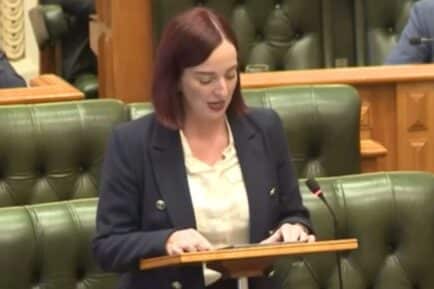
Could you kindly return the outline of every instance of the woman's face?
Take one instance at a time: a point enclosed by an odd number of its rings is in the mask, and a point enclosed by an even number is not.
[[[208,58],[202,63],[196,66],[187,68],[183,71],[180,81],[180,87],[183,97],[186,119],[193,119],[203,121],[211,121],[224,118],[226,110],[230,103],[237,83],[238,73],[237,53],[233,44],[224,39],[221,44],[214,49]]]

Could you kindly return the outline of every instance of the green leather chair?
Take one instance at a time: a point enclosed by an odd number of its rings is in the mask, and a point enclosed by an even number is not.
[[[153,110],[149,103],[130,104],[126,105],[120,101],[111,99],[81,101],[41,104],[0,106],[0,207],[58,201],[97,196],[100,168],[105,148],[106,141],[112,129],[116,124],[137,118]],[[287,135],[295,166],[300,177],[309,176],[327,176],[358,173],[360,171],[359,124],[360,101],[357,92],[349,86],[306,86],[243,91],[248,103],[255,106],[266,106],[275,109],[282,119]]]
[[[275,110],[281,118],[286,133],[290,151],[292,155],[294,164],[299,177],[322,176],[333,176],[360,173],[360,137],[359,133],[360,123],[360,99],[356,90],[349,86],[335,85],[328,86],[294,87],[282,87],[263,89],[243,90],[246,101],[250,106],[268,107]]]
[[[219,12],[229,20],[238,37],[241,50],[240,57],[243,70],[247,65],[256,64],[267,64],[271,70],[284,70],[349,66],[382,65],[386,57],[396,43],[399,36],[408,18],[411,6],[416,0],[368,0],[364,1],[356,0],[295,0],[261,1],[257,0],[235,1],[226,0],[216,1],[202,0],[198,1],[186,0],[152,0],[153,10],[154,42],[157,43],[163,28],[170,18],[179,12],[197,5],[203,5],[214,9]]]
[[[91,240],[95,230],[96,198],[61,202],[55,202],[30,206],[10,207],[0,209],[0,272],[0,288],[16,289],[45,288],[67,289],[74,288],[101,289],[114,289],[117,278],[116,274],[105,273],[98,267],[91,253]]]
[[[333,66],[332,20],[331,9],[327,0],[267,1],[260,0],[240,1],[225,0],[213,1],[169,0],[152,0],[152,11],[154,35],[154,43],[157,43],[163,28],[170,18],[182,11],[197,5],[201,5],[213,8],[229,20],[237,36],[240,48],[240,57],[242,70],[248,65],[261,64],[267,64],[270,70],[285,70],[329,67]]]
[[[359,242],[359,249],[342,254],[344,288],[359,289],[379,288],[384,289],[434,289],[434,176],[428,173],[414,172],[396,172],[391,174],[380,173],[318,179],[320,184],[337,216],[339,224],[337,235],[341,238],[357,238]],[[0,279],[0,288],[42,288],[64,289],[68,288],[111,289],[116,288],[116,278],[114,274],[103,273],[95,263],[90,250],[90,241],[93,235],[95,224],[96,198],[7,208],[0,209]],[[308,255],[304,257],[281,258],[274,267],[274,274],[270,274],[276,283],[276,289],[328,289],[337,288],[337,268],[334,253]],[[300,186],[303,198],[312,215],[313,225],[319,240],[334,239],[334,231],[331,217],[324,205],[313,195],[307,192],[302,180]]]
[[[39,48],[41,51],[49,47],[54,47],[56,51],[58,59],[53,60],[57,70],[53,72],[64,78],[84,93],[86,98],[98,98],[98,86],[96,57],[90,49],[89,42],[88,22],[89,14],[94,11],[93,0],[41,0],[40,4],[30,10],[29,17]]]
[[[404,0],[400,1],[394,0],[368,0],[364,1],[355,1],[355,32],[357,40],[357,65],[361,66],[366,65],[382,65],[386,59],[391,50],[396,44],[403,29],[408,19],[411,7],[415,0]]]
[[[0,106],[0,207],[48,202],[91,197],[97,197],[100,168],[104,153],[106,140],[114,125],[128,120],[124,104],[119,100],[95,100],[27,105],[16,105]]]
[[[325,178],[318,181],[337,217],[339,225],[336,234],[340,238],[356,237],[359,242],[359,249],[342,253],[342,267],[344,288],[359,289],[377,288],[382,289],[409,289],[414,288],[425,289],[434,288],[434,175],[430,173],[412,172],[396,172],[394,173],[375,173],[332,178]],[[274,277],[279,285],[275,288],[289,289],[298,288],[308,289],[327,288],[337,288],[337,269],[334,254],[319,254],[303,257],[281,259],[276,265]],[[314,228],[320,240],[335,238],[332,219],[324,204],[313,195],[307,192],[307,188],[301,184],[304,202],[311,212]]]

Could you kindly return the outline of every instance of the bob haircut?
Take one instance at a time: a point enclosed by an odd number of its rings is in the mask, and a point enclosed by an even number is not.
[[[166,127],[174,129],[179,129],[183,127],[185,116],[183,104],[183,98],[178,89],[180,79],[185,68],[196,66],[205,61],[211,54],[214,49],[225,39],[234,45],[238,54],[238,46],[235,35],[226,20],[221,16],[206,8],[200,7],[196,7],[176,16],[167,25],[162,35],[159,46],[157,51],[154,69],[154,76],[152,86],[152,100],[157,119]],[[227,110],[227,114],[231,114],[242,115],[246,110],[246,106],[241,95],[240,82],[240,73],[238,68],[237,75],[237,83],[230,103]]]

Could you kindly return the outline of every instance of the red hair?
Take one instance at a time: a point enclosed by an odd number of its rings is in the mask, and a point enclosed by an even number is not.
[[[182,128],[184,119],[183,99],[178,89],[181,76],[185,68],[196,66],[205,61],[216,47],[225,39],[234,45],[238,54],[238,46],[235,35],[226,20],[221,16],[206,8],[201,7],[197,7],[180,14],[172,19],[167,25],[162,35],[157,52],[154,70],[154,75],[152,87],[152,100],[157,119],[165,126],[176,129]],[[241,114],[245,112],[246,106],[241,96],[240,79],[238,70],[238,79],[231,102],[228,107],[228,113]]]

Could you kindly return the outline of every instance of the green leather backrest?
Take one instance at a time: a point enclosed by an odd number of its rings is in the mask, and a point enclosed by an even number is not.
[[[170,18],[182,11],[197,5],[202,5],[214,9],[227,18],[236,34],[240,48],[240,57],[242,70],[249,64],[268,64],[271,70],[301,69],[310,68],[331,67],[333,60],[331,39],[332,35],[331,28],[332,27],[329,0],[300,0],[296,1],[286,0],[277,1],[261,0],[234,1],[230,0],[206,1],[180,0],[152,0],[152,12],[155,44],[157,43],[164,26]]]
[[[341,238],[357,238],[359,242],[359,249],[343,253],[343,271],[345,288],[360,289],[380,288],[389,289],[430,289],[434,287],[434,175],[420,172],[397,172],[393,173],[378,173],[319,179],[318,180],[330,204],[337,214],[339,225],[337,234]],[[102,274],[96,265],[90,251],[90,240],[93,236],[95,224],[95,214],[97,199],[78,200],[0,209],[0,283],[0,288],[18,288],[22,289],[43,288],[69,288],[110,289],[115,288],[115,277],[110,274]],[[273,277],[280,285],[276,288],[293,289],[327,289],[336,288],[336,266],[334,254],[328,253],[292,258],[283,258],[276,264]],[[314,227],[319,240],[335,239],[331,218],[325,207],[316,197],[309,193],[301,180],[300,186],[305,204],[311,212]]]
[[[360,172],[360,138],[359,134],[360,118],[360,99],[355,89],[344,85],[284,87],[275,88],[242,90],[247,104],[251,106],[268,107],[274,109],[282,120],[287,137],[290,151],[299,177],[316,176],[333,176],[356,173]],[[136,103],[130,105],[130,114],[133,118],[137,118],[151,111],[150,104]]]
[[[102,272],[96,264],[91,251],[91,240],[95,231],[96,199],[88,199],[76,200],[69,202],[56,202],[31,206],[0,208],[0,272],[0,288],[30,289],[35,288],[47,289],[52,288],[65,289],[69,288],[106,289],[115,289],[116,275]]]
[[[415,0],[366,0],[357,2],[355,13],[355,32],[357,36],[357,61],[359,66],[368,65],[382,65],[388,55],[396,44],[402,30],[407,22],[411,7]]]
[[[99,173],[105,147],[106,140],[113,126],[119,122],[128,120],[123,102],[113,100],[90,100],[84,101],[69,102],[46,104],[0,106],[0,207],[26,204],[30,204],[89,197],[93,197],[97,195],[99,179]]]
[[[245,90],[243,92],[247,103],[252,106],[267,107],[274,109],[281,118],[286,133],[290,151],[299,177],[320,176],[332,176],[360,173],[360,138],[359,134],[360,120],[360,99],[356,90],[352,87],[340,85],[329,85],[331,86],[289,87],[282,87],[265,89]]]
[[[217,10],[230,21],[240,43],[242,69],[247,64],[268,64],[272,70],[283,70],[328,67],[347,66],[381,65],[396,43],[408,18],[411,6],[416,0],[294,0],[254,0],[238,1],[222,0],[216,1],[202,0],[198,1],[188,0],[153,0],[153,22],[155,43],[157,43],[163,28],[169,19],[181,11],[197,5],[203,5]]]
[[[339,226],[337,233],[339,238],[358,238],[359,249],[343,253],[342,265],[344,288],[359,289],[381,288],[388,289],[409,289],[416,288],[425,289],[434,288],[434,177],[431,173],[411,172],[397,172],[393,173],[377,173],[356,175],[318,180],[331,206],[337,214]],[[299,258],[284,258],[277,263],[274,278],[282,285],[276,288],[292,289],[297,288],[309,289],[326,288],[337,288],[337,268],[334,254],[318,254]],[[304,202],[311,212],[313,224],[320,240],[334,239],[333,222],[325,206],[301,184]]]
[[[107,138],[116,124],[137,118],[152,111],[150,103],[126,104],[116,100],[105,99],[45,104],[0,106],[0,207],[40,203],[91,197],[95,197],[98,193],[99,175]],[[347,86],[311,86],[306,87],[292,87],[244,91],[248,104],[269,107],[276,110],[282,119],[295,165],[299,176],[328,176],[355,173],[359,172],[360,163],[359,150],[359,119],[360,101],[355,90]]]

